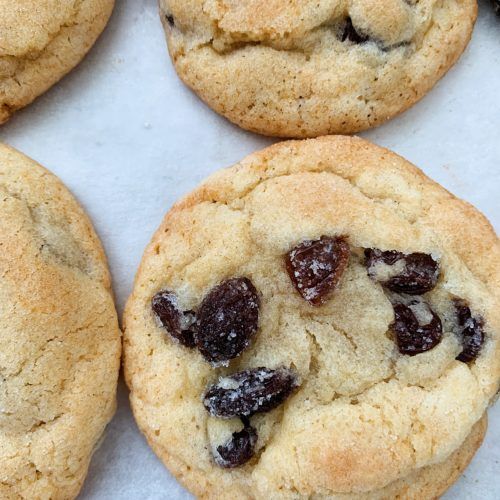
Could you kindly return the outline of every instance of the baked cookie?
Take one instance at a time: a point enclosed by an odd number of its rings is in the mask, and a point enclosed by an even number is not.
[[[47,90],[78,64],[94,43],[106,25],[114,4],[114,0],[0,0],[0,123],[5,122],[16,110],[25,106]]]
[[[468,43],[477,13],[477,0],[454,0],[443,2],[436,0],[190,0],[160,0],[161,18],[166,31],[170,54],[180,77],[213,109],[243,128],[267,135],[286,137],[312,137],[332,133],[352,133],[378,125],[408,108],[426,94],[456,61]]]
[[[31,160],[5,145],[0,145],[0,272],[2,277],[0,286],[0,499],[70,499],[77,495],[84,480],[92,453],[106,425],[113,415],[121,349],[120,336],[105,256],[100,243],[87,217],[72,196],[57,178]]]
[[[481,442],[485,422],[475,428],[499,387],[500,247],[494,231],[478,210],[456,198],[398,155],[358,138],[335,136],[312,140],[281,143],[254,154],[232,168],[219,171],[171,209],[146,250],[125,313],[125,373],[135,418],[156,453],[187,488],[202,498],[380,498],[387,494],[426,499],[441,493],[460,472]]]

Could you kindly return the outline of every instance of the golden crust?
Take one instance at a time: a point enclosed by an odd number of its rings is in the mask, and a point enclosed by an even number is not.
[[[408,108],[425,95],[457,60],[469,41],[477,13],[477,0],[455,0],[448,2],[426,0],[416,3],[403,0],[297,0],[284,2],[280,0],[209,0],[160,0],[160,9],[171,56],[179,76],[213,109],[243,128],[270,136],[306,138],[335,133],[353,133],[376,126]],[[358,30],[371,37],[372,43],[358,44],[341,41],[344,22],[349,16]]]
[[[170,210],[145,252],[125,314],[125,373],[137,422],[154,449],[186,486],[199,495],[216,496],[225,492],[236,497],[275,498],[352,495],[362,498],[410,476],[424,467],[446,461],[463,443],[497,391],[500,374],[499,319],[499,240],[487,220],[470,205],[456,198],[398,155],[360,139],[339,136],[277,144],[247,158],[234,167],[217,172]],[[155,322],[150,307],[151,297],[164,286],[176,293],[183,308],[194,309],[210,288],[225,278],[242,275],[249,277],[262,295],[259,333],[250,348],[230,364],[230,371],[259,366],[294,366],[303,381],[299,392],[282,407],[254,421],[259,437],[257,457],[243,468],[229,471],[216,467],[210,459],[208,433],[211,422],[199,399],[206,386],[225,371],[211,369],[198,353],[175,344]],[[427,299],[442,317],[449,316],[452,297],[462,297],[485,319],[487,339],[480,357],[469,366],[454,360],[460,349],[456,336],[447,328],[440,344],[429,352],[411,358],[399,355],[386,333],[393,318],[392,307],[380,287],[369,279],[357,249],[372,247],[432,253],[440,260],[443,275]],[[353,250],[351,262],[336,292],[322,308],[312,309],[295,291],[283,268],[282,255],[300,241],[325,235],[345,234]]]
[[[487,418],[486,413],[482,418],[473,428],[471,432],[461,447],[456,451],[444,462],[426,467],[418,471],[411,476],[397,482],[391,485],[380,495],[380,499],[387,498],[393,498],[399,500],[411,500],[434,499],[438,498],[458,479],[460,475],[466,468],[483,441],[487,428]]]
[[[7,121],[14,111],[29,104],[38,96],[47,90],[78,64],[94,43],[106,25],[113,8],[114,0],[0,0],[0,123]]]
[[[105,255],[88,218],[69,192],[55,176],[15,150],[0,144],[0,247],[1,299],[0,329],[0,468],[0,497],[7,499],[66,499],[76,497],[85,477],[94,447],[115,410],[115,397],[121,350],[120,336]]]
[[[451,487],[464,471],[481,445],[487,430],[487,415],[485,414],[474,426],[471,432],[459,449],[454,452],[444,462],[431,465],[418,470],[406,477],[396,481],[379,490],[364,494],[353,495],[343,494],[327,497],[333,500],[431,500],[437,499]],[[251,499],[255,498],[248,490],[240,485],[209,483],[202,471],[192,471],[181,461],[170,455],[164,448],[159,445],[157,440],[145,430],[145,435],[148,442],[156,454],[184,486],[199,498],[208,499]],[[323,497],[317,495],[318,500]]]

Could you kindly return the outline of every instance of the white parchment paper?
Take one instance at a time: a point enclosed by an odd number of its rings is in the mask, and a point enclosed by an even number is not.
[[[115,292],[120,313],[132,286],[134,274],[145,246],[165,213],[175,200],[192,189],[205,177],[216,169],[233,164],[246,155],[269,144],[271,140],[239,130],[210,110],[178,80],[168,58],[155,0],[117,0],[116,10],[107,30],[84,62],[59,84],[0,129],[0,139],[16,147],[56,173],[74,193],[90,215],[106,249],[114,279]],[[407,158],[455,194],[473,203],[488,216],[498,231],[500,227],[500,19],[495,16],[489,0],[481,0],[479,17],[471,44],[459,62],[428,96],[406,113],[379,128],[361,135],[391,149]],[[191,497],[172,477],[148,447],[136,427],[129,408],[126,389],[120,382],[118,411],[93,459],[87,480],[81,494],[82,499],[183,499]],[[490,411],[489,431],[484,444],[463,476],[447,494],[446,499],[472,499],[491,500],[500,498],[500,409],[498,405]]]

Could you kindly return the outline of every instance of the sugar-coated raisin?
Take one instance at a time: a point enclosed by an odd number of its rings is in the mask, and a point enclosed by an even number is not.
[[[400,352],[403,354],[412,356],[429,350],[438,345],[442,337],[442,324],[438,315],[421,299],[416,298],[406,303],[393,303],[395,320],[391,327],[396,337],[396,342]]]
[[[227,468],[233,468],[241,466],[247,462],[254,456],[257,439],[257,432],[246,420],[244,428],[240,431],[233,433],[230,439],[225,443],[216,447],[216,453],[214,453],[214,460],[220,467]]]
[[[174,293],[167,290],[160,290],[153,298],[151,304],[153,312],[163,327],[167,330],[171,337],[185,346],[191,348],[195,346],[194,336],[195,334],[194,328],[196,319],[193,311],[182,311],[179,309],[177,297]]]
[[[457,317],[457,321],[460,331],[463,348],[462,352],[458,355],[456,359],[465,363],[471,362],[476,359],[480,352],[484,341],[484,320],[479,316],[473,316],[469,307],[465,301],[459,299],[454,301]]]
[[[211,363],[215,365],[227,364],[228,361],[236,357],[247,347],[258,328],[259,308],[260,303],[257,291],[251,281],[247,278],[240,277],[225,280],[211,290],[203,300],[197,312],[197,329],[195,339],[196,345],[204,357]]]
[[[395,250],[388,251],[384,251],[377,249],[365,249],[365,259],[368,275],[373,279],[382,283],[383,286],[397,293],[403,293],[413,295],[420,295],[433,289],[437,282],[439,275],[439,264],[432,256],[424,253],[418,253],[404,254]]]
[[[217,384],[210,386],[204,395],[204,406],[212,416],[221,418],[248,417],[256,413],[270,411],[285,401],[298,385],[297,375],[291,370],[286,368],[279,368],[275,370],[264,368],[257,368],[236,373],[220,379]]]
[[[323,236],[318,240],[308,240],[301,243],[290,251],[285,257],[286,268],[292,283],[303,298],[312,305],[317,306],[321,305],[327,300],[329,293],[335,289],[348,264],[350,251],[349,246],[345,238],[341,237],[331,237]]]

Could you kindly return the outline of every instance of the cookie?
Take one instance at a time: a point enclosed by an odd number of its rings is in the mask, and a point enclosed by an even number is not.
[[[473,428],[470,434],[460,448],[456,451],[444,462],[427,466],[417,471],[405,478],[397,481],[377,492],[359,496],[367,500],[385,500],[390,498],[410,500],[434,499],[439,497],[456,481],[467,466],[482,442],[487,428],[487,419],[486,414]]]
[[[234,167],[215,174],[170,210],[145,252],[125,314],[125,373],[136,421],[157,454],[188,489],[206,498],[369,498],[389,489],[395,495],[406,490],[440,492],[450,484],[450,470],[461,471],[482,439],[473,430],[499,389],[500,246],[493,228],[475,208],[459,200],[396,154],[357,138],[334,136],[312,140],[281,143],[252,155]]]
[[[115,409],[115,397],[121,350],[120,333],[110,285],[110,278],[103,249],[86,215],[69,192],[56,177],[23,155],[7,146],[0,144],[0,247],[1,299],[0,330],[0,498],[5,499],[67,499],[76,497],[86,475],[92,453]]]
[[[299,0],[238,0],[206,1],[160,0],[161,17],[166,33],[170,54],[178,74],[209,106],[236,124],[248,130],[271,136],[304,138],[334,133],[354,133],[380,124],[408,108],[425,95],[456,61],[468,43],[477,14],[476,0],[441,2],[437,0]]]
[[[0,123],[5,122],[17,110],[27,105],[48,89],[79,63],[92,46],[106,25],[113,8],[114,0],[0,0]]]

